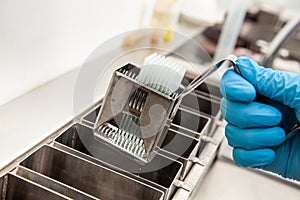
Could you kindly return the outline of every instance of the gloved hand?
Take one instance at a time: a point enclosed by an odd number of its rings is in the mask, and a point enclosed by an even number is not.
[[[225,119],[228,123],[225,130],[229,145],[233,147],[233,157],[237,165],[244,167],[252,167],[261,168],[281,175],[288,178],[300,180],[300,132],[295,134],[295,136],[289,140],[285,141],[285,132],[279,125],[282,117],[280,111],[274,107],[253,101],[257,93],[278,101],[293,108],[299,121],[300,119],[300,75],[288,72],[276,71],[259,66],[256,62],[246,57],[240,57],[236,62],[241,72],[242,76],[238,75],[233,69],[228,70],[223,76],[221,82],[221,92],[224,97],[221,103],[221,111]]]

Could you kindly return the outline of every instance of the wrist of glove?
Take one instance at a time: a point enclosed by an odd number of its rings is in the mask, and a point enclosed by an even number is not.
[[[229,145],[233,147],[233,156],[237,165],[244,167],[256,167],[277,173],[285,177],[300,180],[300,134],[295,134],[295,136],[289,140],[285,141],[285,131],[279,126],[282,116],[279,110],[272,106],[260,103],[254,101],[257,93],[278,101],[292,108],[297,116],[298,120],[300,119],[300,75],[288,72],[276,71],[262,67],[252,60],[245,57],[240,57],[236,62],[241,72],[242,76],[238,75],[232,68],[223,75],[220,86],[221,92],[224,97],[221,103],[221,111],[225,119],[229,123],[226,127],[225,132]]]

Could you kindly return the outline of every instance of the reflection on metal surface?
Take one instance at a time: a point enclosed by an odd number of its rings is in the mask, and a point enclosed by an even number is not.
[[[50,190],[30,181],[18,176],[12,174],[8,174],[1,178],[0,183],[2,187],[0,191],[1,199],[5,199],[9,200],[14,199],[22,199],[26,200],[39,199],[51,199],[56,200],[69,199],[67,197]]]
[[[70,198],[75,199],[89,200],[96,199],[96,198],[81,191],[64,184],[48,177],[41,174],[37,172],[21,166],[17,168],[16,173],[17,175],[27,179],[49,189],[57,192]]]
[[[100,199],[158,199],[163,195],[160,192],[131,179],[123,175],[113,171],[105,167],[97,165],[93,163],[84,161],[84,160],[75,156],[54,148],[48,146],[44,146],[21,163],[21,165],[46,176],[89,194]]]

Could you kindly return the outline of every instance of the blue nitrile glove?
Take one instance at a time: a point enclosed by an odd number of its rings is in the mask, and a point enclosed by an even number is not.
[[[279,125],[282,117],[280,111],[274,107],[253,101],[256,95],[256,92],[272,99],[279,101],[288,106],[294,109],[298,120],[300,120],[300,75],[288,72],[276,71],[259,66],[256,62],[246,57],[240,57],[236,62],[241,72],[242,76],[238,75],[233,69],[228,70],[223,76],[221,82],[221,92],[224,97],[221,104],[221,110],[224,117],[228,124],[225,130],[229,145],[233,147],[233,156],[236,164],[243,167],[252,167],[261,168],[281,175],[288,178],[300,180],[300,132],[295,134],[295,136],[289,140],[285,141],[285,132]]]

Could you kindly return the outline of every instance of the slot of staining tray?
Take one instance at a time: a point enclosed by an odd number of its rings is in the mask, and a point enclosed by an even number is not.
[[[201,115],[200,114],[187,109],[181,108],[179,108],[173,120],[170,128],[179,132],[194,138],[199,139],[201,135],[206,135],[208,132],[211,123],[211,119],[205,116]]]
[[[218,114],[220,109],[220,103],[218,100],[212,99],[208,97],[202,96],[195,94],[190,94],[186,96],[182,99],[181,106],[187,109],[203,114],[206,116],[215,118]]]
[[[93,135],[93,130],[87,127],[80,124],[75,124],[66,131],[55,140],[57,142],[84,154],[90,157],[92,157],[118,169],[121,171],[125,171],[131,174],[133,178],[155,187],[159,189],[163,189],[163,191],[166,195],[166,197],[171,196],[177,186],[173,185],[175,180],[179,179],[181,173],[182,167],[181,163],[158,153],[152,160],[152,161],[144,165],[140,165],[139,163],[135,162],[109,147],[103,143],[96,140]]]
[[[83,120],[87,121],[93,124],[94,124],[98,115],[100,111],[101,105],[95,108],[86,115],[83,117]]]
[[[68,197],[72,199],[91,200],[95,200],[98,199],[94,197],[76,189],[69,186],[61,183],[55,180],[24,167],[20,166],[16,169],[16,174],[24,178],[40,185],[57,192]]]
[[[191,158],[196,156],[197,153],[199,148],[199,140],[196,139],[182,134],[175,130],[170,129],[167,134],[165,139],[162,144],[161,148],[161,152],[165,154],[165,155],[177,160],[183,164],[183,169],[181,175],[181,180],[185,177],[189,170],[192,165],[192,163]]]
[[[57,200],[68,199],[67,197],[60,194],[54,192],[50,190],[23,178],[13,174],[8,174],[4,175],[0,180],[0,195],[1,199],[6,200],[20,200],[18,199],[27,200],[35,200],[46,199]]]
[[[48,146],[43,146],[37,151],[21,163],[22,166],[30,169],[55,180],[84,192],[97,198],[110,200],[123,199],[137,200],[142,199],[161,199],[163,195],[161,192],[144,184],[105,167],[95,164],[56,148]]]
[[[217,99],[221,99],[222,97],[222,93],[221,95],[220,88],[218,86],[214,86],[210,84],[202,83],[204,84],[202,84],[194,90],[196,94],[199,94],[204,96],[211,97]]]

